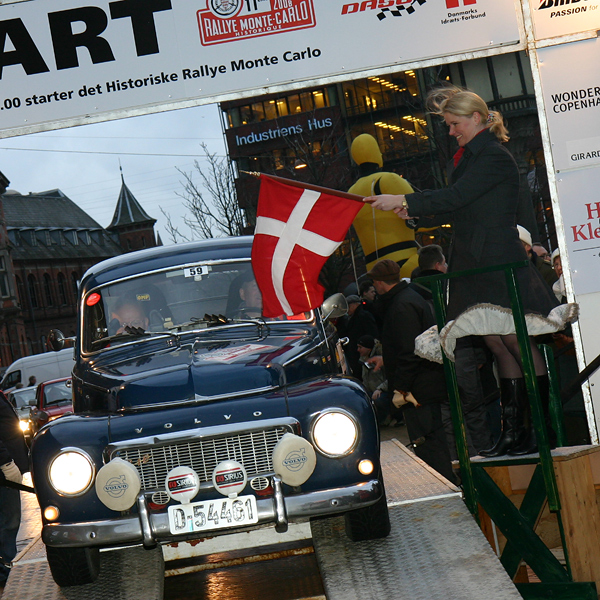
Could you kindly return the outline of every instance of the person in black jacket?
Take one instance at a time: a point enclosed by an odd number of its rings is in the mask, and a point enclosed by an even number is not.
[[[368,197],[365,201],[382,210],[393,210],[403,219],[418,219],[419,226],[430,226],[448,222],[453,222],[453,239],[449,255],[449,272],[488,267],[527,260],[527,256],[518,235],[516,217],[519,200],[519,171],[515,160],[502,143],[509,139],[501,114],[490,110],[482,98],[472,92],[452,87],[445,87],[430,91],[428,98],[430,111],[443,117],[459,147],[447,170],[448,188],[404,195],[384,195]],[[469,335],[484,335],[485,342],[494,355],[499,372],[503,409],[503,433],[495,446],[480,454],[492,456],[508,453],[521,454],[535,451],[537,447],[529,428],[525,426],[529,406],[521,365],[520,352],[515,332],[506,277],[501,270],[449,280],[448,321],[439,334],[439,340],[447,356],[452,359],[457,338]],[[577,305],[559,305],[538,271],[531,262],[515,271],[530,336],[559,331],[578,316]],[[535,369],[546,415],[548,415],[548,376],[543,358],[532,338],[531,346]],[[440,348],[434,343],[422,349],[425,354]]]
[[[473,456],[493,445],[493,440],[488,418],[486,403],[486,397],[480,375],[480,368],[489,368],[487,357],[476,336],[466,336],[458,339],[455,350],[455,361],[457,381],[466,429],[468,453]],[[419,277],[438,275],[447,271],[447,264],[442,248],[438,245],[432,244],[419,248],[419,264],[420,270]],[[451,416],[449,401],[442,404],[442,417],[448,441],[450,453],[452,460],[456,460],[457,456],[454,432]],[[417,280],[410,284],[430,305],[434,311],[431,289]]]
[[[0,588],[4,586],[10,572],[11,563],[17,554],[16,541],[21,519],[20,491],[6,486],[7,482],[22,483],[22,473],[29,471],[27,447],[19,423],[19,418],[4,394],[0,391]]]
[[[362,378],[362,365],[357,347],[358,340],[364,335],[370,335],[375,338],[379,338],[379,331],[375,319],[371,313],[364,309],[361,299],[358,295],[348,295],[346,299],[348,306],[348,315],[341,319],[338,324],[338,332],[341,337],[347,337],[349,341],[345,346],[344,350],[350,369],[352,375],[361,381]]]
[[[368,275],[373,281],[380,299],[383,317],[383,324],[381,340],[383,361],[388,379],[388,390],[394,394],[395,404],[399,404],[398,399],[410,395],[419,405],[404,403],[404,416],[409,437],[417,456],[449,480],[454,481],[449,451],[441,418],[441,403],[447,400],[446,385],[442,366],[415,355],[415,338],[434,324],[434,319],[428,303],[404,281],[400,281],[400,269],[397,263],[387,258],[376,263]]]

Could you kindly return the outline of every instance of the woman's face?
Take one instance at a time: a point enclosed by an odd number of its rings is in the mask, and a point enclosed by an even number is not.
[[[556,256],[554,260],[554,269],[558,277],[560,277],[563,273],[562,264],[560,256]]]
[[[478,112],[474,112],[471,116],[458,116],[448,112],[445,112],[444,117],[445,121],[449,128],[449,135],[455,137],[460,147],[464,146],[472,140],[484,127],[481,122],[481,116]]]

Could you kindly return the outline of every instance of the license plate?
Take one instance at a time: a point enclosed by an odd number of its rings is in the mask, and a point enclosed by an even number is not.
[[[168,507],[168,515],[171,534],[178,534],[216,529],[239,527],[258,522],[256,499],[252,494],[235,498],[228,498],[176,505]]]

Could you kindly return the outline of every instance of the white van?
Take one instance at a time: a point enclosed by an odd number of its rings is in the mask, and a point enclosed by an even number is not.
[[[12,390],[18,383],[22,383],[24,387],[29,385],[29,376],[36,376],[36,384],[49,380],[70,376],[74,365],[74,353],[73,348],[68,348],[57,352],[52,351],[40,354],[24,357],[16,360],[8,367],[0,384],[0,389],[5,392]]]

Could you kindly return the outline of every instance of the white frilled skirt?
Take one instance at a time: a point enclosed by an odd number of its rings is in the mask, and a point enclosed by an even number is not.
[[[492,304],[485,303],[473,306],[465,310],[455,319],[446,324],[438,336],[437,326],[432,327],[420,335],[415,341],[415,354],[430,361],[442,363],[442,349],[448,358],[454,362],[454,352],[457,338],[473,335],[507,335],[516,333],[513,319],[512,310]],[[561,304],[551,310],[547,316],[531,313],[524,315],[529,336],[534,336],[562,331],[571,322],[577,319],[579,311],[577,303]]]

